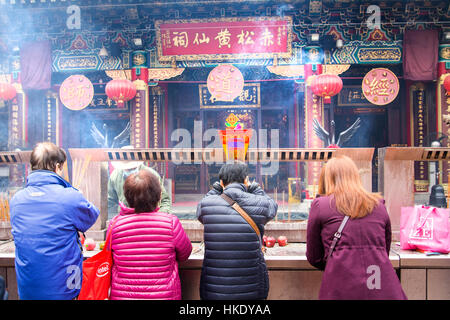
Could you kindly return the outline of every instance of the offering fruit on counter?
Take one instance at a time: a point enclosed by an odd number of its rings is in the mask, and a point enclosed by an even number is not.
[[[274,247],[276,240],[274,237],[270,236],[268,238],[267,236],[266,242],[266,246],[269,247]]]
[[[105,241],[103,241],[99,243],[99,249],[102,250],[103,250],[105,243]]]
[[[96,245],[95,241],[91,238],[86,238],[85,242],[84,244],[87,251],[91,251],[95,249]]]
[[[287,237],[285,236],[279,236],[277,240],[277,241],[280,247],[281,246],[286,246],[287,244]]]

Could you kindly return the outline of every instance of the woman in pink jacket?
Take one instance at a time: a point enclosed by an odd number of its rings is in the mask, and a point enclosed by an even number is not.
[[[159,212],[157,205],[160,200],[161,194],[160,183],[156,176],[145,170],[141,170],[137,173],[131,175],[125,180],[124,191],[127,202],[131,208],[127,208],[121,203],[121,213],[111,221],[112,231],[112,243],[113,261],[110,300],[129,299],[148,299],[181,300],[181,288],[177,261],[187,260],[192,250],[192,245],[177,217],[168,213]]]

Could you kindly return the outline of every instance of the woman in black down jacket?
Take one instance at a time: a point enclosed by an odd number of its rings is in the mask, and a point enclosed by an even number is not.
[[[245,163],[237,162],[223,165],[219,173],[220,183],[216,182],[199,204],[197,210],[197,218],[204,226],[204,234],[205,252],[200,283],[200,297],[204,300],[255,300],[267,298],[269,287],[269,279],[265,259],[260,247],[260,241],[256,233],[240,214],[231,207],[221,196],[222,192],[238,203],[241,208],[250,216],[257,225],[262,236],[264,232],[264,225],[276,216],[277,205],[261,188],[257,183],[248,184],[248,169]]]

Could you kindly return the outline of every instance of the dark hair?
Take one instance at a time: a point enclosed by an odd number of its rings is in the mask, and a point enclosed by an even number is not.
[[[31,169],[34,170],[47,170],[55,172],[57,164],[63,165],[67,159],[66,152],[61,148],[50,142],[43,142],[37,144],[32,151],[30,159]]]
[[[125,181],[123,188],[124,188],[124,194],[130,208],[134,208],[136,213],[149,212],[153,212],[157,207],[161,197],[161,187],[160,182],[157,176],[146,169],[143,169],[138,172],[130,175]]]
[[[236,161],[237,162],[227,163],[222,166],[219,172],[219,179],[222,180],[222,181],[225,186],[231,183],[235,182],[240,183],[244,183],[245,180],[248,175],[248,168],[246,164],[242,162]]]

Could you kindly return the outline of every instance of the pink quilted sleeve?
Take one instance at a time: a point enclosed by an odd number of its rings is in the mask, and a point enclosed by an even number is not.
[[[191,242],[181,224],[179,220],[176,216],[173,216],[173,229],[175,248],[177,257],[177,261],[184,261],[188,259],[190,255],[192,250],[192,246]]]

